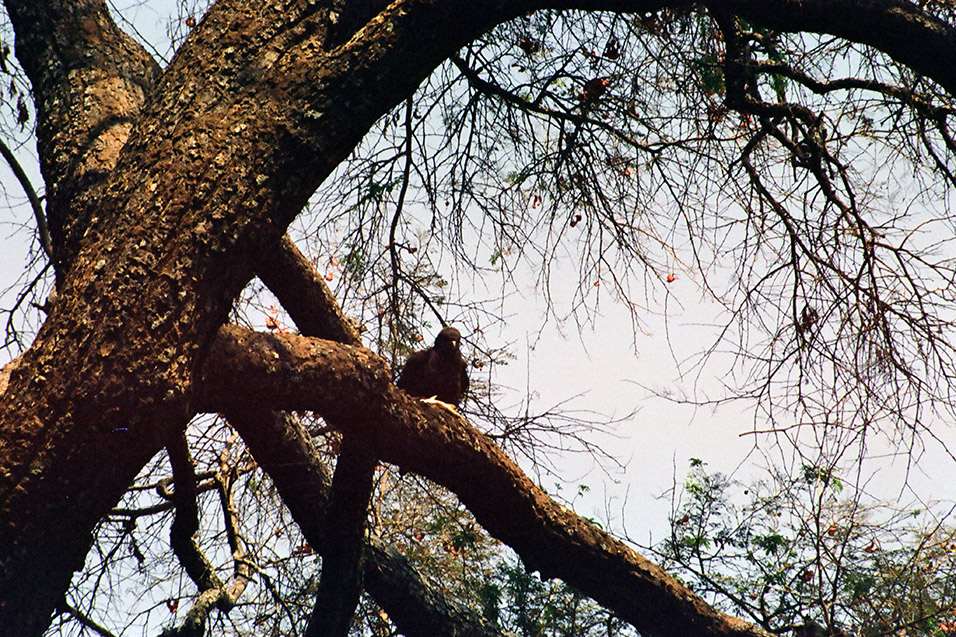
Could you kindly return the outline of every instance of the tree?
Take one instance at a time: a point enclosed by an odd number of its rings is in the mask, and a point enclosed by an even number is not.
[[[777,633],[813,634],[810,625],[823,635],[875,635],[896,634],[943,635],[951,633],[954,611],[953,528],[945,522],[951,512],[897,507],[871,500],[851,481],[845,481],[830,467],[804,465],[796,476],[776,470],[770,479],[746,486],[706,470],[703,461],[693,461],[671,522],[671,536],[657,547],[663,563],[680,575],[702,596],[714,596],[727,611],[749,618]]]
[[[474,136],[475,150],[449,167],[456,205],[435,226],[459,224],[473,205],[495,220],[498,259],[530,233],[529,220],[503,217],[533,183],[554,211],[586,229],[592,242],[581,270],[590,284],[601,271],[618,272],[604,248],[612,245],[632,268],[643,255],[641,220],[616,215],[633,171],[664,192],[680,173],[671,144],[700,160],[688,173],[720,159],[705,149],[729,148],[742,176],[716,179],[746,205],[744,226],[771,231],[748,258],[784,244],[788,260],[746,290],[745,311],[771,290],[775,338],[766,347],[763,393],[775,394],[784,360],[797,372],[787,387],[802,386],[805,373],[847,399],[832,407],[836,420],[856,412],[866,421],[890,414],[903,424],[928,401],[945,400],[952,371],[944,293],[934,280],[952,280],[946,261],[928,261],[901,238],[903,217],[875,224],[855,194],[869,193],[844,160],[861,137],[912,142],[898,149],[952,186],[949,127],[956,42],[948,3],[746,0],[692,4],[657,1],[559,2],[400,1],[391,3],[222,0],[207,10],[164,69],[115,24],[102,0],[6,0],[19,62],[30,80],[56,294],[30,347],[8,368],[0,410],[0,622],[18,635],[41,634],[91,547],[93,531],[151,459],[165,447],[174,471],[174,552],[201,591],[184,632],[201,630],[210,607],[231,608],[253,574],[231,521],[229,469],[216,478],[236,567],[231,582],[221,582],[194,549],[194,493],[203,488],[181,436],[196,413],[223,413],[267,473],[305,536],[326,558],[311,626],[340,625],[353,609],[360,579],[407,634],[470,633],[487,629],[444,605],[386,545],[360,539],[375,461],[385,461],[440,483],[455,493],[482,526],[545,578],[559,577],[647,634],[763,634],[763,630],[715,610],[652,562],[547,497],[493,441],[457,414],[411,399],[394,387],[385,361],[365,348],[310,266],[284,236],[289,224],[377,121],[405,100],[405,132],[414,128],[413,94],[437,68],[469,81],[469,92],[449,95],[501,106],[505,134],[527,153],[497,196],[476,182],[477,167],[497,152]],[[645,33],[662,47],[687,42],[686,79],[660,65],[654,83],[633,82],[626,100],[611,76],[570,74],[553,65],[534,69],[526,87],[488,74],[507,58],[481,55],[482,36],[497,25],[520,32],[510,46],[533,58],[541,40],[520,23],[529,12],[549,9],[584,13],[536,13],[527,20],[617,12],[622,34]],[[265,333],[228,324],[230,309],[252,276],[259,276],[290,314],[302,335]],[[837,93],[865,94],[897,119],[847,133],[802,101],[812,93],[826,102]],[[344,437],[335,473],[329,485],[305,431],[281,411],[313,411]],[[391,237],[384,262],[395,317],[402,291],[425,292],[404,266],[395,233],[401,219],[364,204]],[[878,53],[872,66],[841,80],[832,56],[859,43]],[[641,90],[667,91],[677,109],[642,119]],[[414,153],[407,135],[403,180],[374,181],[379,194],[399,184],[395,210],[402,211]],[[580,66],[620,58],[622,44],[609,39]],[[602,141],[608,137],[648,154],[633,166]],[[829,34],[838,39],[816,50],[799,34]],[[711,190],[703,189],[687,212],[710,210]],[[802,409],[822,411],[811,394],[789,394]],[[792,206],[805,191],[820,199],[797,216]],[[896,404],[866,392],[886,380]],[[861,391],[846,395],[838,385],[849,378]],[[550,122],[545,138],[529,134]],[[871,117],[860,97],[859,118]]]

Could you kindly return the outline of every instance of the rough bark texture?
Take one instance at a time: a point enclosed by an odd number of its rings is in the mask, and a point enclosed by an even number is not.
[[[46,190],[46,210],[53,246],[57,278],[60,282],[75,258],[82,237],[95,211],[95,201],[111,171],[159,71],[158,66],[146,52],[113,23],[102,0],[78,0],[62,2],[5,2],[15,28],[17,57],[32,80],[37,117],[38,148]]]
[[[338,50],[324,50],[324,16],[308,3],[225,1],[215,4],[159,79],[108,178],[70,269],[63,274],[58,297],[34,344],[13,373],[0,410],[3,437],[0,494],[0,621],[22,635],[40,633],[91,543],[91,530],[147,461],[191,418],[190,394],[198,363],[233,301],[254,271],[254,257],[279,240],[285,227],[318,184],[351,149],[372,123],[405,95],[452,49],[514,10],[491,4],[487,17],[469,3],[398,2]],[[41,12],[66,10],[71,2],[21,0]],[[32,15],[9,0],[10,14],[21,13],[17,31],[30,32]],[[433,27],[457,22],[462,12],[471,31]],[[37,93],[50,89],[42,73],[30,75]],[[86,35],[67,24],[53,24],[76,38]],[[124,53],[102,42],[104,58]]]
[[[284,237],[278,247],[266,253],[262,263],[257,270],[257,274],[284,307],[302,335],[313,336],[351,345],[361,345],[361,338],[353,323],[344,315],[323,278],[288,237]]]
[[[305,433],[289,415],[279,413],[251,415],[231,415],[229,420],[238,428],[257,461],[269,475],[308,540],[325,557],[335,551],[350,554],[355,566],[361,565],[365,589],[387,613],[402,633],[414,637],[428,637],[439,634],[455,637],[485,637],[501,634],[480,618],[433,591],[398,552],[379,539],[371,536],[364,542],[360,534],[350,536],[353,542],[341,549],[330,535],[331,525],[343,524],[336,514],[329,512],[329,480]],[[323,278],[287,236],[276,249],[266,255],[256,273],[277,297],[303,335],[315,336],[350,345],[361,345],[361,339],[353,323],[345,317]],[[362,529],[365,519],[352,519],[352,529]],[[363,495],[357,504],[365,509]],[[315,623],[316,631],[326,629]],[[365,476],[365,484],[370,486],[370,478]],[[341,527],[340,532],[348,532],[348,527]],[[364,547],[360,553],[351,549]]]
[[[810,32],[831,34],[849,40],[867,44],[886,53],[899,62],[935,80],[950,94],[956,95],[956,75],[953,71],[952,60],[956,59],[956,30],[933,17],[914,4],[900,0],[849,0],[845,2],[833,2],[829,0],[715,0],[704,3],[736,14],[757,24],[787,32]]]
[[[645,12],[671,3],[659,1],[527,2],[456,0],[396,0],[364,24],[385,3],[293,0],[219,0],[201,21],[166,70],[159,73],[151,59],[111,22],[103,0],[3,0],[16,32],[16,52],[31,80],[38,113],[38,146],[47,193],[59,293],[37,338],[12,371],[0,404],[0,624],[12,635],[39,635],[89,548],[93,526],[120,497],[139,469],[196,414],[199,369],[213,370],[220,397],[204,392],[205,403],[223,409],[246,399],[236,392],[246,373],[275,389],[275,406],[310,408],[341,416],[341,405],[360,406],[370,418],[353,431],[403,468],[431,476],[457,492],[489,530],[519,550],[526,562],[546,575],[561,575],[648,631],[664,634],[744,634],[751,630],[721,616],[670,583],[654,565],[560,509],[540,494],[493,445],[450,414],[434,413],[390,387],[388,370],[370,353],[298,339],[220,331],[233,301],[316,187],[350,151],[375,120],[408,95],[437,64],[486,28],[530,9],[553,6]],[[782,29],[829,33],[873,45],[955,92],[956,40],[952,31],[911,4],[892,0],[737,0],[720,3],[755,22]],[[261,355],[274,355],[299,369],[271,368]],[[305,381],[327,384],[301,393],[310,400],[295,399]],[[224,360],[243,365],[222,379]],[[664,618],[656,610],[669,604],[676,616]],[[215,357],[207,363],[206,354],[215,340]]]

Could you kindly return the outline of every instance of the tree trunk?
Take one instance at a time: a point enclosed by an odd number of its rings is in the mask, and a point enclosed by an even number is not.
[[[67,187],[58,200],[91,213],[57,235],[67,268],[59,278],[58,296],[36,340],[16,366],[0,406],[0,466],[0,620],[18,635],[41,632],[90,546],[92,527],[122,494],[139,470],[191,418],[195,371],[236,296],[255,271],[254,257],[276,245],[288,224],[320,182],[345,157],[372,123],[412,90],[453,48],[513,12],[492,4],[486,17],[467,3],[401,2],[374,20],[344,47],[325,50],[327,11],[314,12],[309,2],[270,3],[226,0],[215,5],[158,80],[101,190],[72,195]],[[40,14],[72,14],[70,0],[7,0],[18,31],[32,46],[18,45],[18,56],[48,47],[51,58],[90,63],[72,48],[76,37],[101,52],[97,60],[120,54],[95,26],[106,20],[104,3],[90,0],[79,7],[75,23],[55,21],[36,33],[28,22]],[[31,76],[36,94],[59,89],[71,79],[64,68],[61,78],[34,61]],[[68,140],[44,140],[45,166],[59,166],[53,157]],[[435,28],[458,21],[459,12],[471,29]],[[47,131],[56,119],[48,110],[40,115]],[[82,172],[71,166],[76,174],[51,176],[59,184]],[[66,236],[86,236],[75,246],[66,244]],[[213,78],[196,69],[218,69]]]

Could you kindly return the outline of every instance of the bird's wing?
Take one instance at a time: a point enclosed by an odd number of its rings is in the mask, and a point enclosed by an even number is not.
[[[464,398],[468,391],[470,383],[470,381],[467,369],[467,361],[462,360],[460,375],[461,397]]]
[[[427,369],[430,350],[424,350],[412,353],[408,358],[396,382],[397,386],[409,393],[416,393],[423,380],[427,375]]]

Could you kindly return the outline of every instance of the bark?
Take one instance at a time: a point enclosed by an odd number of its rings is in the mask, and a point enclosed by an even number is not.
[[[257,270],[257,275],[277,298],[302,334],[321,338],[351,345],[361,345],[361,338],[353,323],[344,315],[323,278],[286,235],[277,247],[264,254],[263,262]]]
[[[373,481],[377,458],[351,436],[345,436],[333,478],[330,504],[325,516],[325,534],[321,577],[316,600],[306,632],[307,636],[324,636],[347,635],[362,590],[363,552],[369,501],[374,487]],[[288,311],[302,334],[327,338],[352,345],[361,345],[360,337],[352,324],[345,318],[324,281],[288,238],[284,237],[268,266],[259,269],[259,275]]]
[[[95,208],[85,205],[99,195],[159,70],[148,54],[113,23],[103,0],[77,0],[73,1],[4,2],[15,28],[16,55],[33,83],[34,102],[37,112],[37,135],[42,174],[46,185],[46,209],[58,282],[69,269]]]
[[[257,257],[275,248],[287,225],[317,187],[379,117],[403,99],[446,57],[490,26],[531,9],[550,6],[647,11],[671,2],[523,2],[456,0],[396,0],[363,26],[362,21],[382,4],[364,3],[337,28],[340,2],[295,0],[220,0],[209,11],[164,72],[111,22],[103,0],[4,0],[16,33],[17,55],[30,77],[38,112],[38,146],[46,188],[59,295],[35,341],[13,370],[0,404],[0,621],[12,635],[40,634],[91,544],[91,531],[153,454],[180,432],[196,410],[196,378],[236,296],[257,269]],[[686,625],[721,627],[727,623],[677,589],[651,587],[634,572],[656,581],[659,570],[608,539],[604,553],[591,553],[597,536],[536,496],[498,451],[450,416],[426,415],[421,406],[396,394],[378,360],[356,349],[343,358],[320,348],[301,373],[320,372],[331,394],[364,378],[362,395],[382,401],[374,415],[408,421],[386,448],[404,468],[442,476],[492,532],[521,548],[529,563],[547,575],[564,574],[614,609],[635,600],[625,616],[653,615],[662,598],[700,616]],[[955,92],[953,30],[910,4],[888,0],[739,0],[725,3],[750,20],[778,28],[829,33],[875,46]],[[255,337],[245,355],[254,358],[267,345],[289,356],[298,344],[279,337]],[[455,476],[454,464],[467,461],[489,469],[488,474],[462,473],[491,481],[468,483]],[[502,520],[520,512],[529,525],[523,531]],[[363,439],[382,440],[364,424],[356,428]],[[591,572],[576,572],[574,564],[588,562]],[[434,441],[443,440],[449,451],[439,453]],[[631,585],[647,595],[636,601]]]
[[[198,546],[195,535],[199,529],[199,515],[197,481],[186,437],[184,433],[174,437],[167,447],[174,480],[174,490],[171,498],[175,508],[175,514],[170,531],[170,546],[186,573],[197,587],[199,593],[185,620],[177,630],[166,637],[203,637],[210,608],[218,599],[222,584],[216,574],[215,569]]]
[[[844,39],[869,45],[886,53],[905,66],[936,81],[951,95],[956,96],[956,76],[953,72],[953,62],[956,58],[956,29],[938,20],[915,4],[901,0],[848,0],[844,2],[833,2],[829,0],[716,0],[703,3],[720,10],[734,13],[754,23],[785,32],[810,32],[835,35]]]
[[[276,243],[312,191],[347,154],[373,122],[407,94],[452,50],[490,25],[515,13],[508,3],[397,2],[343,45],[329,52],[323,48],[326,20],[308,3],[222,1],[212,8],[157,82],[110,173],[86,225],[82,219],[72,232],[85,237],[58,285],[59,296],[35,342],[14,371],[0,407],[0,621],[18,635],[41,633],[90,545],[92,527],[118,499],[139,470],[192,417],[192,384],[202,355],[255,266],[254,256]],[[33,33],[27,4],[53,15],[71,2],[7,1],[9,13],[26,16],[15,24],[18,32]],[[100,40],[96,27],[90,35],[65,21],[49,25],[63,42],[74,36],[92,45]],[[30,74],[37,94],[53,89],[41,71]],[[122,55],[121,47],[102,41],[101,56]],[[19,47],[18,55],[30,56],[30,47]],[[468,28],[452,28],[463,17]]]
[[[194,463],[190,454],[185,434],[181,434],[173,437],[167,448],[173,473],[174,489],[171,500],[175,506],[175,514],[170,531],[170,546],[186,573],[196,585],[200,592],[221,588],[222,584],[216,575],[215,568],[201,551],[194,536],[199,531],[199,514],[197,481]]]

